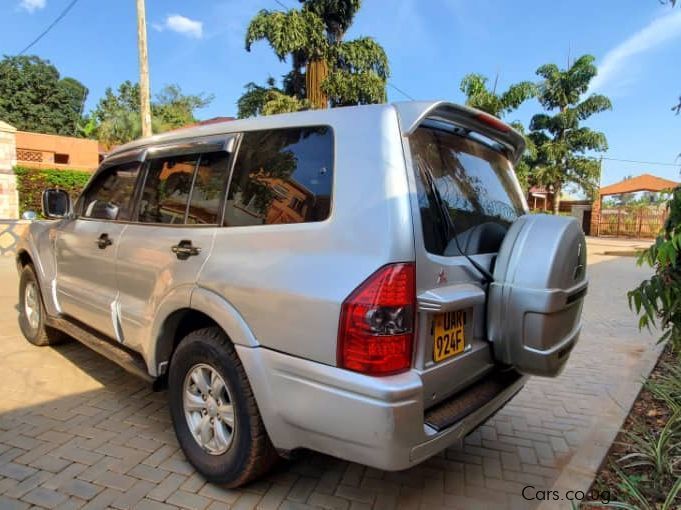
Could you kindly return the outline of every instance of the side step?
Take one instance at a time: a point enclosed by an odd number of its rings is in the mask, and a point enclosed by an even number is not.
[[[89,327],[74,320],[61,317],[57,318],[50,317],[47,321],[47,325],[63,332],[101,355],[117,364],[130,373],[148,382],[152,383],[156,380],[148,373],[146,365],[141,355],[117,343],[106,336]]]
[[[425,412],[425,423],[438,432],[451,426],[494,399],[498,395],[523,376],[514,371],[510,370],[503,372],[499,372],[491,376],[486,376],[480,381],[472,385]]]

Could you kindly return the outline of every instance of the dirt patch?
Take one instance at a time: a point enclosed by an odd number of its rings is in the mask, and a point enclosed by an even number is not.
[[[639,249],[634,250],[607,250],[602,253],[603,255],[618,256],[633,257],[637,257],[641,254],[643,250]]]
[[[673,413],[666,404],[655,397],[645,386],[640,392],[630,411],[623,426],[608,452],[601,466],[591,487],[592,491],[600,493],[607,491],[611,494],[611,501],[626,501],[625,495],[618,490],[621,479],[613,467],[619,459],[635,451],[626,434],[628,432],[633,433],[647,431],[657,436],[667,423]],[[666,374],[665,364],[679,363],[679,357],[671,352],[671,346],[667,345],[650,376],[652,381]],[[627,474],[646,480],[647,475],[644,469],[628,469]],[[656,494],[647,494],[655,499],[649,503],[663,503],[667,493],[660,491]],[[598,508],[587,504],[580,507],[590,509]]]

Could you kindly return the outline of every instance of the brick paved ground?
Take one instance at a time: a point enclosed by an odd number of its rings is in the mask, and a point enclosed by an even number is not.
[[[640,387],[639,378],[653,367],[658,353],[651,336],[638,334],[634,319],[627,310],[624,292],[647,273],[633,266],[633,258],[593,257],[590,265],[592,282],[585,310],[586,330],[564,374],[553,380],[534,379],[498,416],[469,436],[463,449],[451,449],[406,472],[388,473],[312,453],[282,464],[270,477],[240,490],[227,490],[205,483],[184,459],[174,437],[166,407],[166,393],[157,393],[113,364],[76,343],[54,348],[34,348],[21,339],[16,322],[16,275],[9,259],[0,261],[0,508],[176,508],[293,509],[318,508],[346,509],[433,508],[534,508],[539,504],[521,498],[522,487],[587,489],[592,477]],[[548,508],[569,508],[569,503],[552,503]]]

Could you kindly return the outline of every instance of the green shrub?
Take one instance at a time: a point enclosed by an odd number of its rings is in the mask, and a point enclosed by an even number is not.
[[[681,186],[673,190],[673,197],[668,204],[669,215],[663,230],[652,245],[641,253],[637,261],[640,266],[644,264],[653,268],[654,273],[649,279],[645,280],[636,288],[628,292],[629,305],[639,316],[639,328],[659,325],[662,332],[660,343],[670,339],[673,350],[681,356]]]
[[[43,191],[48,188],[57,188],[66,190],[73,199],[75,199],[88,181],[92,173],[84,171],[55,169],[36,169],[17,166],[14,168],[14,172],[17,177],[17,188],[19,196],[19,204],[20,214],[27,210],[31,210],[41,214],[41,196]]]

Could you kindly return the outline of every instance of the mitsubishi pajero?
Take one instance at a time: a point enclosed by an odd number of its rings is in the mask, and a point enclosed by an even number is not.
[[[103,162],[73,205],[64,190],[45,190],[42,211],[50,220],[32,222],[18,248],[20,327],[31,344],[50,345],[70,335],[134,373],[167,388],[171,417],[180,444],[190,462],[209,480],[235,487],[263,474],[279,456],[303,447],[389,471],[407,468],[458,442],[519,392],[529,375],[554,377],[562,370],[580,333],[582,302],[587,289],[585,240],[576,220],[558,216],[530,215],[513,168],[526,147],[522,135],[486,113],[444,102],[410,102],[394,104],[339,108],[240,120],[174,131],[117,147]]]

